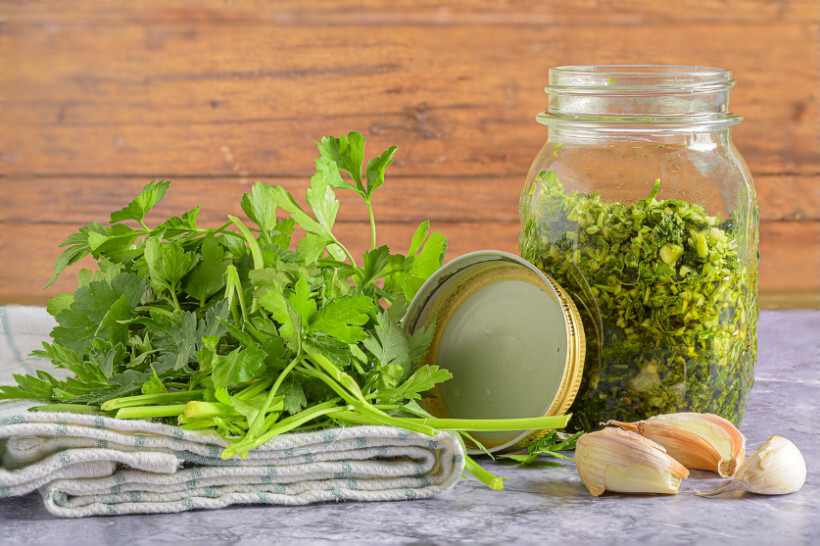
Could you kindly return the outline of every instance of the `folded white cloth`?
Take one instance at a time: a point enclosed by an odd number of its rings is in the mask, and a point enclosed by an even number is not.
[[[462,474],[465,458],[460,444],[452,434],[444,432],[432,437],[396,428],[364,426],[329,429],[282,435],[250,452],[245,460],[236,458],[225,461],[218,457],[226,442],[214,434],[139,420],[121,420],[92,415],[26,411],[35,404],[29,401],[8,401],[0,403],[0,497],[20,495],[39,489],[51,514],[73,517],[141,513],[161,513],[253,503],[295,505],[341,500],[384,501],[426,498],[449,489]],[[40,360],[23,357],[47,337],[53,323],[43,308],[0,306],[0,384],[11,384],[11,375],[48,367]]]

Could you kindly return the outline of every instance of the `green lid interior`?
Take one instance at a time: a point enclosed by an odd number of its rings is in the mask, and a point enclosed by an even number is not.
[[[560,388],[566,364],[569,341],[564,310],[548,281],[529,264],[518,257],[499,259],[499,253],[486,251],[463,256],[468,260],[461,263],[451,262],[440,278],[422,289],[424,302],[415,302],[416,324],[437,321],[437,333],[426,362],[449,370],[454,377],[438,386],[437,412],[453,418],[514,418],[546,416]],[[494,452],[516,443],[527,435],[530,431],[500,431],[496,432],[475,432],[470,434]]]

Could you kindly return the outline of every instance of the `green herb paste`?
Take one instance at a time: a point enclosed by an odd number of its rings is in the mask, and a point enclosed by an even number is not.
[[[588,345],[582,386],[570,411],[573,415],[569,428],[590,430],[609,419],[632,421],[663,413],[688,411],[716,413],[739,425],[753,381],[753,370],[756,359],[757,287],[756,268],[750,266],[737,248],[742,227],[733,215],[725,221],[707,214],[702,205],[676,200],[655,200],[661,181],[656,181],[648,197],[633,204],[603,201],[597,193],[567,193],[553,171],[542,171],[521,199],[522,231],[519,240],[521,255],[539,267],[570,292],[581,314]]]

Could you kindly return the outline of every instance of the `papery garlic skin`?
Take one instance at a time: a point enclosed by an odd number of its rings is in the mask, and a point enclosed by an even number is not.
[[[754,493],[771,495],[792,493],[797,491],[804,485],[807,472],[805,461],[800,451],[794,443],[783,437],[774,435],[757,449],[741,467],[737,472],[736,480],[742,481],[751,486],[745,489]]]
[[[805,482],[807,472],[804,458],[795,444],[788,439],[775,435],[761,445],[739,468],[732,482],[710,493],[700,494],[702,496],[715,496],[726,492],[738,490],[753,492],[757,494],[772,495],[788,494],[798,491]]]
[[[582,435],[577,441],[575,453],[575,464],[582,481],[593,496],[599,496],[605,491],[633,493],[653,493],[678,494],[681,479],[688,477],[689,473],[686,468],[667,454],[662,446],[634,432],[615,428],[606,428],[601,430]]]
[[[656,442],[664,447],[667,453],[687,468],[716,472],[722,477],[732,476],[743,461],[745,454],[745,438],[731,422],[714,414],[696,413],[687,412],[654,416],[646,420],[633,423],[610,421],[606,423],[618,426],[626,430],[631,430]]]

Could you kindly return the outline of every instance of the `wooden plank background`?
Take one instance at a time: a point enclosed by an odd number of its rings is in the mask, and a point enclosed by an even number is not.
[[[549,67],[570,64],[697,64],[732,68],[736,77],[731,108],[747,118],[732,134],[754,175],[761,203],[761,300],[766,307],[820,305],[820,147],[818,143],[818,3],[813,0],[680,0],[675,2],[571,0],[557,2],[503,1],[402,2],[341,0],[228,1],[0,0],[0,75],[2,99],[0,122],[0,303],[44,302],[48,296],[75,287],[73,270],[48,291],[41,292],[63,239],[77,228],[126,204],[150,178],[162,177],[175,181],[165,202],[158,207],[154,218],[180,213],[202,203],[204,224],[214,225],[228,214],[240,214],[239,197],[256,179],[281,184],[301,194],[314,165],[316,139],[358,130],[366,134],[370,155],[397,143],[398,155],[376,200],[380,242],[405,248],[416,223],[428,218],[450,238],[449,258],[483,247],[517,251],[517,192],[547,133],[533,118],[547,103],[543,91]],[[368,241],[365,207],[342,194],[339,236],[361,251]]]

